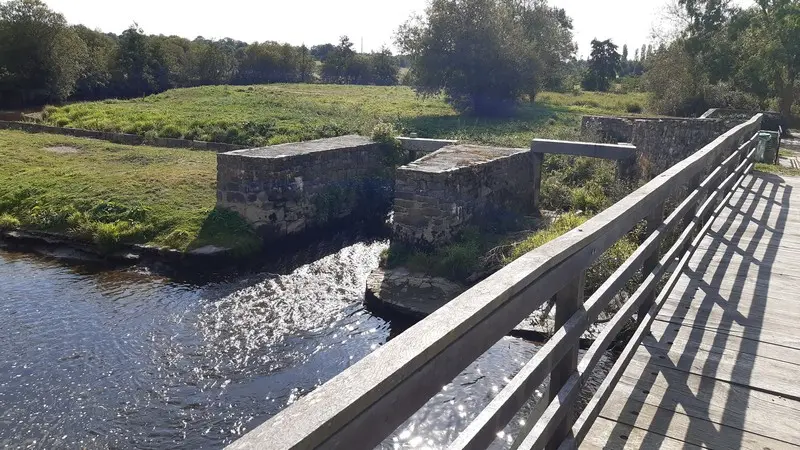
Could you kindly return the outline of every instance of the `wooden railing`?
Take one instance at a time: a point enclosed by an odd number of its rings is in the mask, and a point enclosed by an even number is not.
[[[680,255],[679,269],[688,262],[688,257],[710,225],[710,218],[752,167],[756,134],[761,122],[761,114],[731,130],[572,231],[524,255],[452,301],[232,444],[229,448],[327,448],[358,449],[375,447],[477,358],[551,297],[556,297],[556,332],[449,447],[454,449],[487,447],[543,382],[550,375],[549,404],[532,427],[516,439],[518,448],[570,448],[581,442],[651,323],[655,312],[676,279],[677,268],[660,295],[656,296],[657,285]],[[584,270],[641,221],[647,220],[648,238],[585,303],[582,298]],[[640,326],[597,392],[576,422],[571,421],[580,388],[623,326],[637,313]],[[627,282],[640,271],[645,277],[640,287],[608,323],[579,363],[578,358],[579,338]],[[662,242],[672,230],[686,227],[665,255],[658,254]],[[664,205],[670,198],[679,205],[664,220]],[[686,196],[674,197],[688,185]]]

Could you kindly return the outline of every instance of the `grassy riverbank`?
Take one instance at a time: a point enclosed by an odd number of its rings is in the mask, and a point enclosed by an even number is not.
[[[376,122],[389,122],[404,133],[416,132],[423,137],[453,138],[468,142],[508,146],[528,147],[532,138],[577,139],[582,114],[625,114],[639,110],[646,101],[645,94],[541,93],[534,104],[522,104],[513,118],[479,118],[459,115],[439,97],[421,99],[408,87],[277,84],[254,86],[211,86],[173,90],[140,99],[122,101],[110,100],[46,108],[45,122],[62,126],[137,133],[148,136],[179,137],[254,145],[270,144],[354,133],[370,135]],[[231,247],[243,252],[258,248],[259,240],[238,215],[215,210],[216,154],[208,152],[119,145],[83,139],[2,131],[0,138],[0,227],[60,232],[111,250],[123,243],[143,243],[184,250],[210,245]],[[612,163],[584,158],[547,157],[541,198],[546,209],[592,213],[605,207],[617,188]]]
[[[259,242],[250,229],[238,215],[213,210],[216,200],[216,153],[209,152],[117,145],[101,141],[13,131],[1,131],[0,139],[0,228],[18,228],[63,233],[83,241],[92,242],[110,251],[122,243],[143,243],[184,250],[211,244],[247,251],[258,246]]]
[[[264,145],[313,139],[354,133],[368,135],[378,121],[392,123],[398,131],[405,133],[417,132],[420,137],[447,138],[504,146],[527,147],[534,136],[568,139],[577,137],[581,114],[627,114],[639,111],[647,102],[645,93],[617,94],[585,92],[573,93],[541,93],[533,104],[522,104],[513,117],[495,118],[479,118],[460,115],[439,97],[421,99],[410,88],[403,86],[390,87],[304,84],[274,84],[252,86],[209,86],[171,90],[160,94],[132,100],[109,100],[46,108],[44,117],[47,124],[105,131],[134,133],[148,136],[183,138],[251,145]]]

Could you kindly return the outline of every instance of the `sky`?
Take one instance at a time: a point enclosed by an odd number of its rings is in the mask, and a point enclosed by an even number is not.
[[[366,51],[378,50],[383,45],[393,47],[393,33],[411,14],[423,12],[428,0],[231,0],[219,1],[195,0],[44,0],[51,8],[64,14],[70,23],[78,23],[107,32],[119,33],[135,22],[148,34],[177,35],[192,39],[198,36],[215,39],[228,37],[247,42],[272,41],[311,45],[338,41],[339,36],[348,35],[357,48]],[[663,22],[665,6],[670,0],[550,0],[548,4],[564,8],[573,20],[575,39],[579,45],[579,56],[586,57],[591,39],[610,39],[619,46],[627,44],[631,50],[651,41],[652,30]],[[747,5],[752,0],[734,0],[738,4]]]

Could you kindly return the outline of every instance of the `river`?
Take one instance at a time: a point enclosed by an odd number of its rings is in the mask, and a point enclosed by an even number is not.
[[[0,435],[0,446],[42,448],[219,448],[242,435],[404,330],[407,324],[374,316],[363,305],[365,278],[377,265],[386,241],[355,240],[336,244],[332,249],[322,244],[254,272],[235,276],[190,279],[164,276],[142,266],[116,268],[62,261],[53,257],[0,249]],[[384,443],[384,448],[440,448],[446,445],[538,349],[538,344],[507,336],[462,373]],[[511,434],[502,434],[495,445],[505,448]],[[511,432],[524,421],[521,415],[507,431]]]

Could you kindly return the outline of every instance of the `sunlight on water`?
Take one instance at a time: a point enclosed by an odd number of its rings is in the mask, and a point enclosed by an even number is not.
[[[190,283],[166,279],[141,266],[123,270],[91,269],[61,264],[50,259],[0,251],[0,330],[0,447],[69,448],[218,448],[232,441],[370,353],[404,328],[370,314],[362,305],[366,275],[376,267],[386,242],[354,243],[325,256],[308,258],[313,262],[277,269],[275,273],[251,273],[222,281]],[[538,345],[515,338],[504,338],[447,385],[382,444],[382,448],[445,448],[537,350]],[[507,448],[513,434],[523,425],[532,402],[494,442],[500,448]]]

